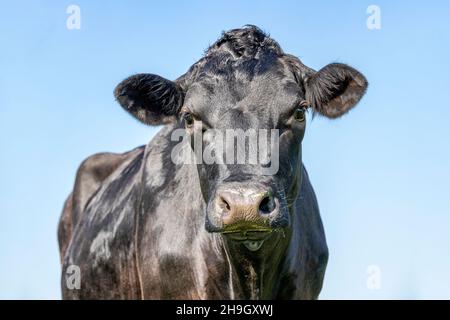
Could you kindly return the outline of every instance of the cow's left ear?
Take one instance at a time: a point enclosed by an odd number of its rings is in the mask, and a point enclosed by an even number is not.
[[[174,121],[183,103],[184,95],[183,91],[180,86],[173,82],[157,75],[151,74],[136,74],[122,81],[114,90],[114,95],[121,106],[139,120],[150,125],[157,125]]]
[[[326,66],[317,72],[313,74],[307,79],[306,86],[306,99],[311,105],[314,111],[329,118],[337,118],[344,114],[357,104],[365,93],[368,83],[365,77],[358,71],[347,65],[338,63],[334,63]]]

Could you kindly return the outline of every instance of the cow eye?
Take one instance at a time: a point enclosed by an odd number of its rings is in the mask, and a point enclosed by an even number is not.
[[[184,113],[182,117],[183,117],[185,124],[185,126],[189,128],[193,126],[194,122],[194,118],[192,114],[187,112],[185,113]]]
[[[302,108],[299,107],[294,110],[293,116],[296,121],[303,122],[305,119],[305,108],[302,107]]]

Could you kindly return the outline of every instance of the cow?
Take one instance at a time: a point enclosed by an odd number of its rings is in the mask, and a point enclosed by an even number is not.
[[[99,153],[87,158],[78,169],[73,191],[65,202],[58,229],[58,235],[62,268],[61,286],[63,299],[317,299],[321,290],[328,258],[327,244],[315,194],[302,161],[301,144],[305,133],[307,114],[335,119],[345,114],[360,101],[368,86],[367,80],[360,72],[345,64],[332,63],[317,71],[306,66],[295,56],[284,53],[279,44],[256,26],[251,25],[225,32],[186,73],[173,81],[154,74],[136,74],[120,82],[114,90],[115,99],[129,114],[147,125],[164,125],[149,143],[123,154]],[[278,133],[278,142],[271,144],[265,161],[255,163],[213,162],[198,161],[195,145],[200,145],[205,150],[218,144],[213,132],[239,130],[244,133],[251,129]],[[68,282],[73,270],[78,270],[78,286],[71,286]],[[272,154],[278,145],[277,168],[268,174],[274,166]],[[181,140],[172,137],[180,130],[185,133]],[[185,158],[191,153],[197,161]]]

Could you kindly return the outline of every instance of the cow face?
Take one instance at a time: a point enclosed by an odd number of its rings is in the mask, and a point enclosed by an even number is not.
[[[297,58],[283,53],[276,42],[258,31],[246,29],[238,29],[228,33],[208,50],[204,58],[195,64],[184,76],[173,82],[156,75],[138,74],[123,81],[115,90],[116,97],[120,104],[135,117],[147,124],[158,124],[176,121],[185,128],[197,157],[201,191],[207,207],[206,218],[206,229],[211,232],[222,232],[229,239],[242,243],[251,251],[258,251],[265,240],[277,238],[277,231],[290,227],[291,210],[301,185],[301,144],[306,126],[306,114],[308,110],[330,118],[340,117],[355,105],[365,92],[367,83],[363,75],[351,67],[341,64],[331,64],[316,72],[303,65]],[[205,151],[217,161],[205,161]],[[199,161],[198,146],[202,150]]]

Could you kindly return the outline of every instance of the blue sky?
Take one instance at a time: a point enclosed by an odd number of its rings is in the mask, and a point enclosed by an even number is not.
[[[124,113],[113,99],[112,89],[126,76],[139,72],[151,72],[172,79],[183,73],[224,30],[248,24],[258,25],[279,42],[285,51],[297,55],[310,67],[318,69],[331,62],[346,62],[365,74],[370,84],[367,94],[358,106],[344,118],[334,121],[318,118],[309,122],[303,146],[304,160],[318,197],[330,251],[330,258],[321,298],[359,298],[363,299],[396,298],[450,298],[450,92],[450,3],[436,0],[432,5],[425,1],[228,1],[72,1],[2,1],[0,13],[0,216],[0,298],[60,298],[60,270],[56,234],[57,223],[64,200],[71,190],[77,167],[86,156],[101,151],[123,152],[148,142],[158,129],[142,125]],[[81,8],[81,30],[66,29],[66,9],[72,3]],[[373,3],[381,8],[381,30],[368,30],[366,8]],[[381,287],[375,291],[367,287],[367,267],[375,264],[380,270]]]

